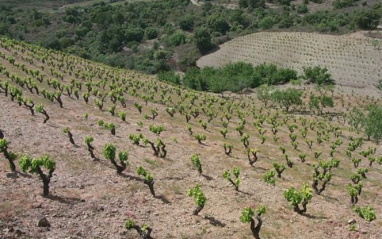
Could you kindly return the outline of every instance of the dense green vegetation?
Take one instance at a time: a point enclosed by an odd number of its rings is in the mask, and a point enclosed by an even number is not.
[[[275,30],[288,28],[296,30],[330,32],[342,32],[359,29],[371,29],[377,26],[382,15],[382,5],[368,6],[363,6],[353,12],[341,11],[321,11],[309,13],[309,3],[297,7],[288,1],[275,1],[276,8],[268,8],[265,1],[239,1],[240,9],[229,9],[207,2],[201,7],[192,5],[189,0],[166,0],[162,1],[126,2],[122,3],[117,1],[105,2],[101,1],[90,5],[79,6],[48,11],[32,8],[29,1],[22,4],[16,4],[11,1],[6,1],[0,4],[0,35],[5,35],[17,39],[40,44],[46,47],[64,51],[114,66],[134,69],[148,73],[156,73],[172,69],[177,70],[184,70],[194,65],[196,60],[203,54],[211,50],[216,45],[236,36],[269,29]],[[51,5],[57,8],[57,2],[53,1]],[[62,1],[63,5],[72,1]]]
[[[262,86],[259,91],[260,99],[266,104],[271,98],[270,92],[274,91],[272,87],[264,88],[264,85],[270,86],[284,84],[289,82],[300,83],[300,79],[305,80],[306,84],[314,84],[320,87],[326,87],[327,90],[336,83],[327,69],[319,66],[305,68],[303,74],[299,76],[295,70],[287,68],[278,67],[274,64],[261,64],[254,67],[250,63],[240,62],[230,63],[221,68],[205,67],[203,69],[191,68],[187,70],[182,78],[173,72],[162,72],[158,74],[158,78],[163,81],[178,85],[183,85],[194,90],[205,91],[210,91],[216,93],[221,93],[225,91],[239,92],[246,88],[254,88]],[[321,109],[334,104],[326,97],[315,97],[316,102],[311,107]],[[283,97],[281,93],[289,94],[289,96],[296,95],[292,88],[291,91],[275,91],[273,95],[274,100],[285,105],[288,102],[282,102]],[[297,94],[298,99],[301,95]]]
[[[166,81],[175,84],[182,84],[187,87],[192,89],[204,91],[211,91],[216,93],[220,93],[226,91],[238,92],[246,88],[254,88],[264,84],[271,85],[282,84],[297,79],[297,73],[295,70],[284,68],[279,68],[273,64],[262,64],[255,67],[248,63],[240,62],[227,64],[226,66],[219,68],[206,67],[202,69],[190,68],[185,74],[181,81],[179,76],[173,73],[167,72],[158,74],[158,78],[163,81]]]

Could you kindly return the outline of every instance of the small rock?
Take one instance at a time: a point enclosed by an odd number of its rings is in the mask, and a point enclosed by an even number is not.
[[[15,234],[18,236],[20,236],[25,233],[23,232],[19,229],[17,229],[19,228],[15,229]]]
[[[356,221],[355,219],[350,219],[349,221],[348,219],[348,224],[352,224],[357,222]]]
[[[37,203],[32,206],[34,208],[42,208],[42,203]]]
[[[38,227],[50,227],[50,223],[49,222],[46,218],[45,216],[42,216],[38,217]]]

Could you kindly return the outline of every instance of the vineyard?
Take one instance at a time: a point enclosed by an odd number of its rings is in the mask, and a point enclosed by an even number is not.
[[[307,103],[317,91],[312,87],[297,86],[301,91],[301,102],[297,105],[263,101],[249,94],[234,94],[224,97],[216,94],[194,91],[161,82],[154,77],[132,71],[111,67],[59,52],[1,37],[0,42],[0,193],[0,238],[285,238],[381,238],[382,187],[381,182],[382,165],[381,147],[359,131],[351,128],[347,119],[348,113],[354,106],[362,107],[378,101],[376,97],[348,94],[337,90],[333,96],[333,108],[320,107],[320,113],[308,111]],[[291,34],[277,52],[264,54],[261,59],[237,47],[249,38],[238,38],[216,53],[217,65],[224,64],[223,58],[232,55],[231,60],[244,59],[254,62],[276,59],[277,53],[286,56],[280,63],[301,69],[303,61],[336,67],[332,74],[338,82],[364,84],[363,79],[377,82],[381,69],[376,67],[381,61],[380,54],[364,40],[340,40],[333,38],[322,44],[323,37],[318,36],[317,41],[304,39],[313,35],[300,33],[299,37]],[[276,33],[271,41],[269,33],[257,34],[259,41],[251,43],[251,48],[256,49],[261,41],[272,50],[281,35]],[[302,48],[316,47],[316,54],[305,55],[292,44],[305,44]],[[40,227],[41,218],[47,219]],[[342,62],[345,58],[352,62]],[[333,49],[328,48],[331,41]]]
[[[215,67],[222,66],[230,62],[244,61],[256,65],[266,62],[276,64],[282,67],[289,67],[297,70],[301,72],[304,67],[315,66],[322,66],[328,68],[340,85],[361,88],[361,92],[369,92],[373,85],[382,77],[382,70],[380,66],[382,59],[382,44],[380,40],[371,38],[361,37],[355,37],[351,35],[334,36],[330,35],[323,35],[315,33],[284,33],[262,32],[240,37],[221,45],[219,50],[214,53],[205,56],[198,60],[197,65],[200,67],[211,66]]]

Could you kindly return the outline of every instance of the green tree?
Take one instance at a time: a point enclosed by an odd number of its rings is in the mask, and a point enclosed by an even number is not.
[[[193,26],[194,28],[194,23],[195,19],[193,15],[189,14],[187,14],[185,15],[179,19],[179,27],[183,30],[187,31],[192,30]]]
[[[145,38],[149,40],[154,39],[158,37],[158,33],[157,29],[156,29],[152,27],[149,27],[145,29],[144,34]]]
[[[206,27],[202,26],[203,27],[199,27],[194,30],[194,42],[196,46],[201,53],[204,53],[208,51],[212,47],[211,38],[212,38],[210,33],[208,29]]]
[[[242,8],[249,8],[247,7],[256,8],[264,8],[267,6],[265,5],[266,1],[264,0],[239,0],[239,7]]]
[[[323,68],[319,66],[314,66],[316,67],[310,67],[304,68],[304,73],[302,76],[303,79],[307,81],[308,84],[313,83],[319,85],[319,86],[324,85],[334,85],[335,83],[330,73],[329,73],[327,68]]]
[[[271,16],[266,16],[266,17],[262,19],[259,23],[259,27],[265,30],[268,29],[272,28],[273,27],[275,23],[275,19]]]
[[[259,100],[263,102],[265,107],[267,107],[268,103],[272,98],[272,94],[275,89],[275,87],[274,86],[263,84],[265,85],[262,85],[256,89],[257,97]]]
[[[299,90],[292,88],[287,88],[289,89],[281,90],[277,90],[272,93],[272,100],[276,102],[285,107],[286,111],[289,112],[290,107],[293,106],[297,106],[302,104],[303,103],[301,98],[302,94],[303,93]]]
[[[375,142],[379,142],[382,138],[382,106],[378,106],[376,105],[374,106],[369,106],[367,110],[368,110],[368,112],[363,123],[363,125],[365,133],[369,140],[372,138]]]
[[[171,46],[178,46],[185,43],[186,39],[186,37],[184,33],[183,32],[177,31],[178,32],[174,32],[169,38],[169,39]]]

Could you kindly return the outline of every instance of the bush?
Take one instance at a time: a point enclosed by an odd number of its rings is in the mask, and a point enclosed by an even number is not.
[[[312,189],[310,188],[305,184],[304,183],[299,191],[292,187],[284,192],[283,194],[284,196],[291,205],[294,206],[294,211],[300,214],[301,214],[305,213],[307,209],[306,207],[312,198],[313,194],[312,193]],[[302,209],[300,209],[299,204],[303,205],[302,206]]]
[[[172,71],[167,71],[163,72],[163,71],[157,74],[158,79],[162,81],[171,83],[176,85],[180,85],[180,76],[174,72]]]
[[[172,47],[173,46],[178,46],[185,43],[186,37],[184,33],[180,32],[176,32],[174,33],[169,37],[169,41]]]
[[[223,173],[223,178],[224,178],[230,182],[235,188],[236,191],[240,190],[239,189],[240,180],[239,178],[240,172],[239,168],[235,167],[234,167],[232,171],[232,173],[234,177],[234,179],[231,179],[231,172],[228,170],[224,170]]]
[[[49,185],[54,172],[56,168],[56,162],[47,155],[41,156],[43,157],[31,159],[29,156],[25,155],[20,158],[19,164],[20,168],[23,172],[25,172],[29,169],[31,173],[33,173],[38,174],[43,183],[43,194],[45,197],[49,195]],[[45,174],[42,169],[44,168],[48,170],[48,174]]]
[[[143,239],[152,239],[152,237],[150,235],[152,231],[152,228],[149,227],[145,224],[144,224],[140,226],[136,225],[133,219],[130,219],[126,220],[124,225],[127,230],[135,229],[138,233]]]
[[[370,222],[376,219],[376,215],[375,210],[371,207],[367,205],[368,206],[362,207],[355,207],[354,210],[359,216],[369,222]]]
[[[188,14],[180,18],[179,23],[179,27],[183,30],[188,31],[192,29],[194,25],[194,22],[195,20],[193,15]]]
[[[8,151],[8,144],[6,140],[7,139],[0,139],[0,153],[3,153],[5,159],[6,158],[8,160],[10,167],[11,171],[15,172],[16,171],[16,167],[14,163],[14,160],[16,160],[17,156],[16,154]]]
[[[196,184],[195,187],[192,188],[187,191],[187,195],[191,197],[193,197],[194,200],[196,205],[197,205],[196,209],[193,211],[193,215],[198,215],[198,214],[204,207],[206,200],[207,200],[200,188],[199,184]]]
[[[145,29],[144,34],[145,38],[149,40],[154,39],[158,37],[158,33],[157,29],[156,29],[152,27],[149,27]]]
[[[128,155],[126,151],[123,151],[119,152],[118,157],[119,157],[120,165],[117,164],[116,159],[116,147],[112,144],[105,144],[104,146],[103,153],[106,159],[111,161],[111,162],[115,167],[117,171],[118,174],[120,174],[125,170],[129,163],[128,162]]]
[[[211,35],[209,31],[206,27],[199,27],[194,30],[194,42],[196,46],[200,52],[204,53],[211,49],[212,45],[211,39],[212,39]]]
[[[198,154],[192,154],[191,159],[191,161],[193,165],[197,170],[199,174],[202,174],[202,167],[199,156]]]
[[[313,83],[319,85],[319,86],[324,85],[334,85],[335,83],[330,73],[329,73],[327,68],[322,68],[319,66],[315,66],[317,67],[310,67],[304,68],[304,73],[302,77],[302,78],[306,80],[308,84]]]
[[[288,112],[291,106],[297,106],[302,104],[303,103],[301,98],[302,94],[302,91],[293,88],[289,88],[285,90],[277,90],[272,93],[272,99],[273,101],[278,103],[285,107],[286,111]]]
[[[268,16],[264,18],[259,22],[259,27],[265,30],[269,29],[273,27],[275,23],[275,19],[273,17],[269,16]]]
[[[242,213],[240,217],[240,221],[243,223],[251,223],[250,225],[253,235],[256,239],[260,239],[259,233],[262,225],[262,220],[261,216],[266,213],[266,209],[264,206],[260,205],[256,210],[256,218],[258,221],[257,225],[255,227],[255,222],[253,218],[255,214],[255,212],[252,207],[245,207],[242,211]]]
[[[144,169],[143,167],[139,166],[137,169],[137,174],[143,176],[144,178],[144,184],[148,185],[149,188],[152,195],[153,196],[155,197],[155,193],[153,185],[154,185],[154,179],[149,172]]]

